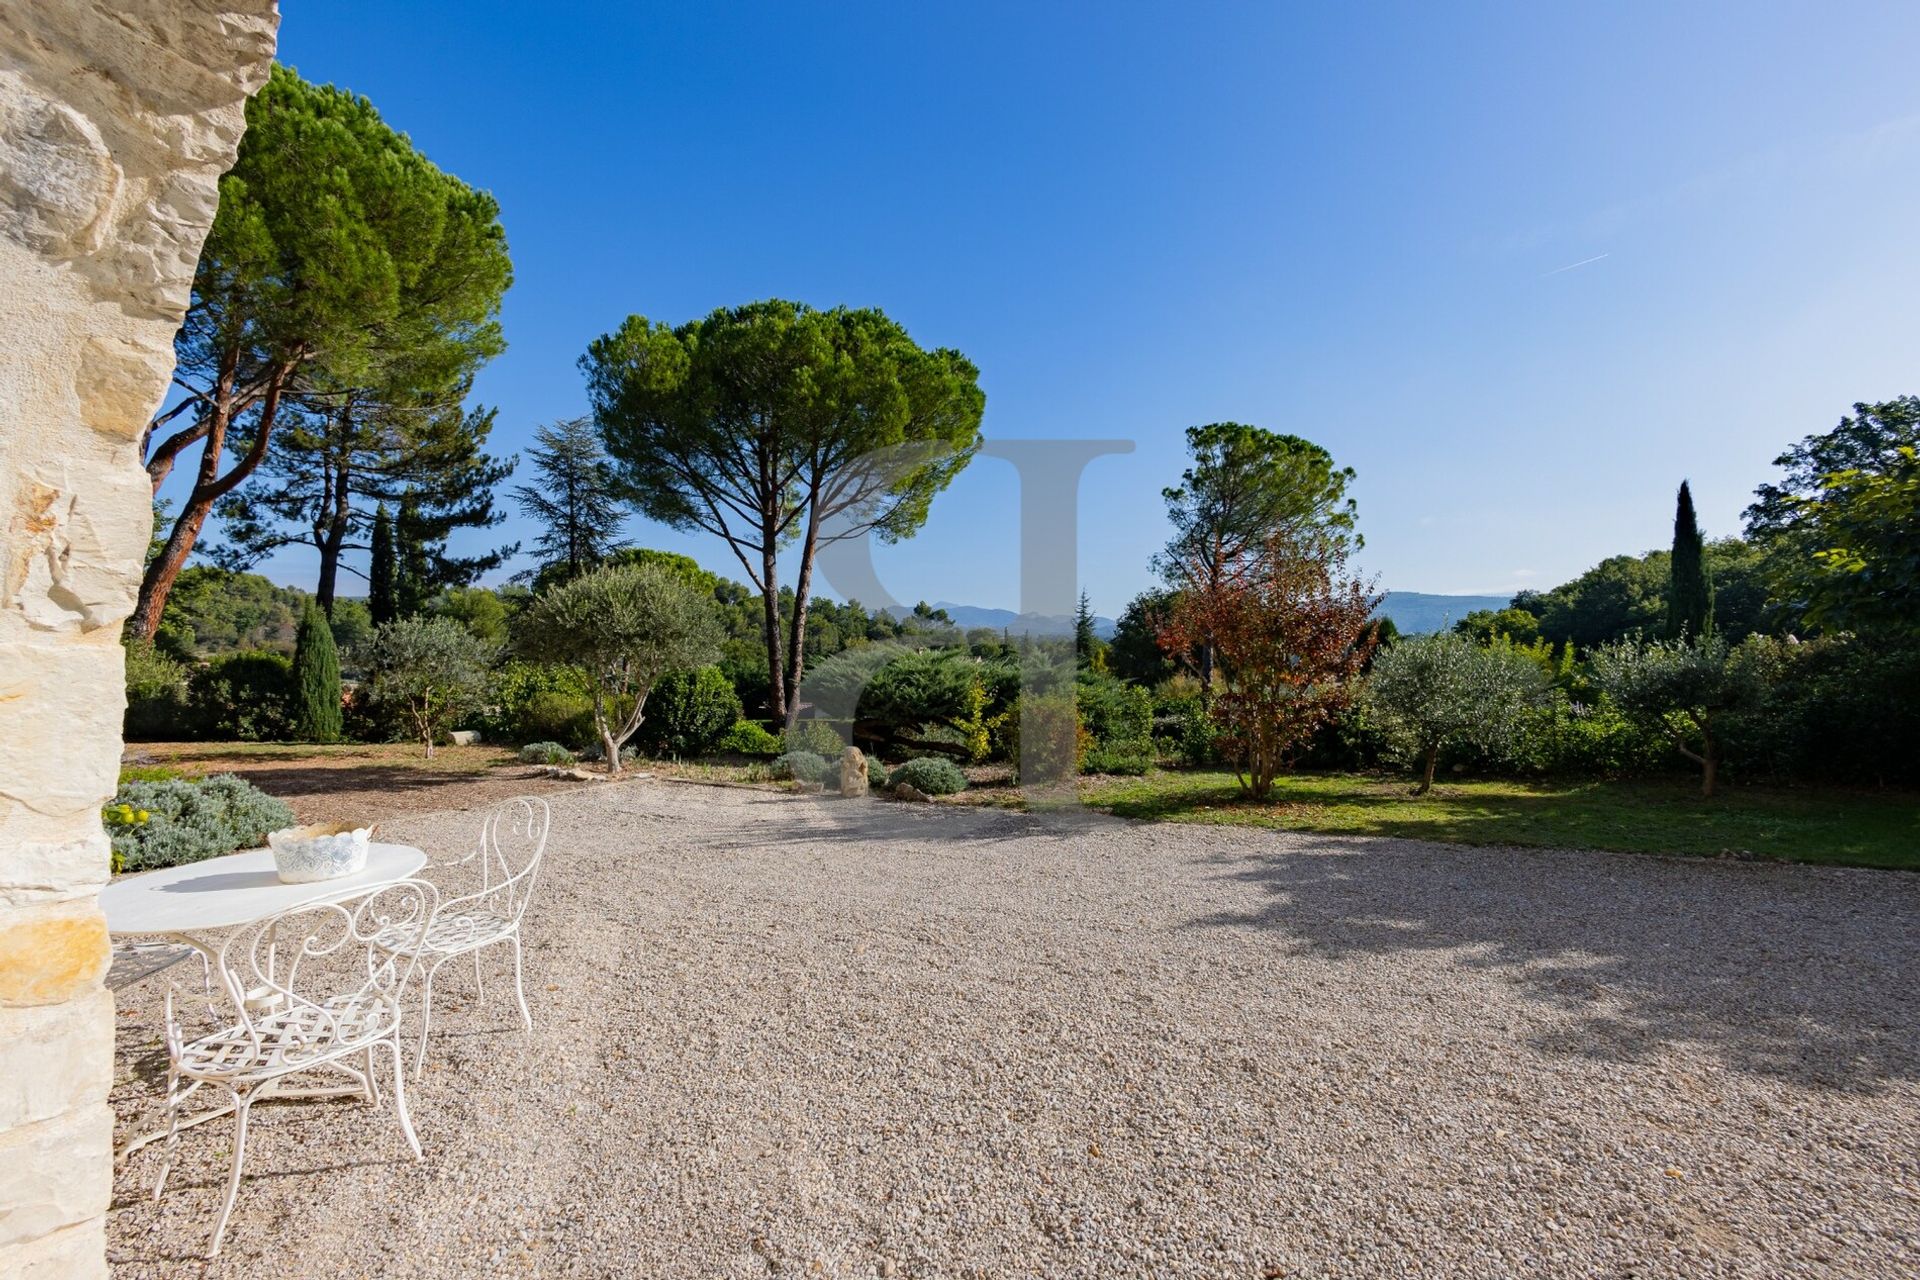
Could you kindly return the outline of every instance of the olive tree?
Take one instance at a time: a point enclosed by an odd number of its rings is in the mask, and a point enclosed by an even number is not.
[[[1694,639],[1649,643],[1622,642],[1600,648],[1590,660],[1594,680],[1626,714],[1669,735],[1682,755],[1702,767],[1702,797],[1713,796],[1722,748],[1719,727],[1725,717],[1745,709],[1758,698],[1762,683],[1749,644],[1733,649],[1718,635]]]
[[[486,688],[488,673],[497,650],[448,617],[409,617],[376,628],[368,650],[368,664],[372,670],[371,695],[375,701],[398,704],[415,736],[424,744],[427,758],[433,758],[435,737],[479,704]]]
[[[1431,788],[1439,755],[1446,746],[1464,742],[1492,751],[1510,742],[1520,726],[1524,711],[1544,696],[1547,680],[1537,661],[1504,641],[1485,646],[1455,632],[1405,638],[1375,655],[1366,686],[1364,705],[1385,736],[1388,746],[1401,758],[1417,763],[1422,773],[1414,794],[1426,794]]]
[[[717,659],[722,631],[711,599],[674,571],[657,564],[641,563],[600,568],[550,589],[528,607],[516,629],[518,651],[530,659],[573,666],[586,677],[591,689],[594,724],[612,774],[620,773],[620,749],[643,723],[647,698],[662,675],[671,670],[700,668]]]

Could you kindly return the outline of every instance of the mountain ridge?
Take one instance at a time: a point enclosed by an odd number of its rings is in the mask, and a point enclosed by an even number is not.
[[[1401,591],[1388,591],[1376,613],[1391,619],[1402,634],[1419,634],[1444,630],[1474,611],[1503,609],[1510,603],[1510,595],[1450,594]],[[940,600],[931,607],[945,611],[962,630],[987,626],[1010,633],[1045,637],[1071,635],[1075,621],[1071,615],[1025,614],[1010,610]],[[1103,639],[1111,639],[1116,625],[1113,619],[1096,614],[1094,621],[1096,633]],[[898,618],[912,614],[912,609],[896,605],[888,611]]]

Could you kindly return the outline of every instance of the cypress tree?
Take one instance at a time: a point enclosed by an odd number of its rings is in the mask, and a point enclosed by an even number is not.
[[[1698,641],[1712,633],[1713,593],[1704,558],[1704,539],[1698,525],[1688,482],[1683,481],[1678,492],[1670,565],[1667,628],[1670,637]]]
[[[377,507],[371,542],[370,589],[369,608],[373,625],[379,626],[394,620],[397,615],[395,573],[396,560],[392,522],[384,502]]]
[[[299,741],[325,743],[338,741],[342,735],[342,686],[337,652],[328,621],[316,604],[309,599],[298,627],[292,672],[293,700],[291,719],[293,736]]]

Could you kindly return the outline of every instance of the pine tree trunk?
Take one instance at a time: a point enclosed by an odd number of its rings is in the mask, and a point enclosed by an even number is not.
[[[773,523],[769,518],[763,531],[764,547],[762,562],[763,627],[770,683],[769,711],[772,717],[783,724],[786,713],[787,699],[785,686],[781,628],[777,595],[777,561]]]
[[[131,633],[150,642],[156,633],[169,595],[216,503],[251,475],[264,458],[285,383],[296,365],[292,361],[277,365],[266,386],[252,448],[223,476],[219,474],[226,434],[231,425],[232,404],[216,404],[205,439],[195,485],[173,527],[163,551],[146,569],[135,610],[128,624]]]
[[[336,592],[338,568],[349,526],[349,514],[346,507],[344,486],[341,497],[320,546],[321,563],[315,601],[331,620]]]
[[[810,509],[797,581],[787,654],[786,703],[781,712],[784,726],[789,729],[795,725],[800,705],[807,612],[810,599],[812,569],[817,546],[817,520]]]
[[[211,510],[212,503],[190,503],[176,520],[161,554],[148,565],[143,578],[135,610],[128,623],[129,632],[150,643],[156,634],[171,588],[185,564]],[[216,446],[216,436],[210,434],[207,446],[210,454]]]

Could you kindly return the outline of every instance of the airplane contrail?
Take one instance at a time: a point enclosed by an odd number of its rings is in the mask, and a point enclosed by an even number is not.
[[[1608,257],[1609,253],[1602,253],[1593,257],[1560,267],[1542,274],[1539,278],[1545,278],[1581,267],[1599,261]]]

